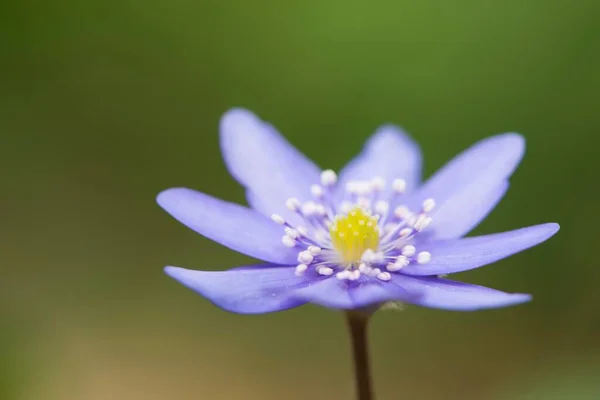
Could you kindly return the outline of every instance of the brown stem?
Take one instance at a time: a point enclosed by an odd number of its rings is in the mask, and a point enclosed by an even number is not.
[[[356,388],[358,397],[357,400],[374,400],[371,381],[367,340],[367,331],[369,315],[357,312],[350,311],[346,313],[348,326],[350,333],[354,364]]]

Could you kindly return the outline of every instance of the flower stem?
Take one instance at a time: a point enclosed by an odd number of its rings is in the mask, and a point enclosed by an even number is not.
[[[357,400],[374,400],[371,382],[371,375],[370,371],[367,338],[367,331],[369,316],[370,315],[354,311],[348,311],[346,315],[352,347],[357,395]]]

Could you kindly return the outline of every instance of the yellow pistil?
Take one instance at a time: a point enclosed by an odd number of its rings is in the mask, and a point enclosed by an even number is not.
[[[379,233],[377,219],[364,211],[361,207],[356,207],[349,212],[344,216],[337,216],[334,220],[330,228],[330,234],[333,246],[338,252],[341,258],[341,261],[347,264],[357,264],[360,260],[364,252],[369,249],[376,252],[379,242]]]

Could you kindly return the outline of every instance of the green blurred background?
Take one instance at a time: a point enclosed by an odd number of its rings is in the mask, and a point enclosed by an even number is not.
[[[550,242],[497,264],[457,277],[504,290],[534,293],[535,302],[514,308],[476,313],[450,313],[416,308],[378,313],[371,327],[373,367],[379,399],[600,399],[600,299],[597,249],[600,219],[597,200],[600,105],[600,6],[596,0],[408,1],[305,0],[301,2],[141,0],[119,2],[99,0],[64,1],[4,0],[0,5],[0,165],[2,217],[0,221],[0,400],[353,399],[353,387],[345,326],[340,314],[313,306],[265,316],[237,316],[222,311],[165,276],[161,267],[170,264],[199,269],[225,269],[250,260],[203,238],[176,222],[155,204],[154,196],[166,187],[186,185],[232,201],[244,202],[243,190],[228,176],[219,154],[217,125],[221,114],[232,106],[246,106],[276,125],[294,144],[324,167],[339,168],[359,151],[365,139],[384,121],[403,125],[423,146],[426,176],[474,141],[505,130],[523,132],[529,149],[502,204],[474,233],[486,233],[557,220],[563,228]]]

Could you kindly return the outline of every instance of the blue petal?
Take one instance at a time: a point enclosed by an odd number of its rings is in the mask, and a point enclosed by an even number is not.
[[[430,226],[433,236],[440,239],[450,239],[460,237],[466,234],[480,222],[500,200],[507,188],[506,181],[517,167],[524,153],[525,145],[523,137],[517,134],[502,134],[480,141],[462,153],[451,161],[426,182],[410,200],[410,206],[419,207],[421,202],[428,198],[433,198],[439,206],[433,213],[434,223]]]
[[[419,251],[429,251],[432,255],[431,261],[423,265],[412,263],[401,270],[401,273],[411,275],[436,275],[454,273],[468,270],[492,263],[541,243],[555,234],[559,229],[559,225],[555,223],[547,223],[506,232],[482,236],[426,243],[418,246]]]
[[[282,215],[287,219],[296,222],[296,217],[285,206],[286,200],[291,197],[295,197],[302,201],[310,198],[310,186],[319,182],[320,178],[320,171],[318,167],[303,155],[288,142],[270,125],[262,121],[249,111],[242,109],[232,109],[223,116],[220,125],[221,148],[226,165],[234,178],[247,189],[247,196],[249,204],[258,211],[268,216],[274,213]]]
[[[297,299],[321,305],[329,308],[340,309],[355,309],[364,307],[393,300],[406,302],[415,300],[420,294],[418,291],[398,287],[387,282],[383,282],[372,279],[366,279],[356,282],[341,281],[334,277],[330,277],[314,283],[301,289],[295,290],[291,296]]]
[[[236,204],[225,202],[202,193],[186,188],[173,188],[161,192],[156,199],[159,205],[175,218],[188,227],[208,238],[239,252],[261,260],[279,264],[291,264],[296,262],[298,251],[284,246],[281,242],[283,231],[282,227],[264,216],[254,211]]]
[[[257,266],[237,268],[225,271],[198,271],[169,266],[165,268],[165,272],[171,277],[205,297],[219,307],[231,312],[243,314],[258,314],[279,311],[297,307],[305,303],[301,300],[291,298],[287,295],[293,288],[307,284],[311,278],[309,276],[297,277],[294,272],[296,268],[289,266],[257,265]]]
[[[418,145],[405,133],[398,127],[391,125],[386,125],[379,128],[376,132],[366,143],[361,153],[354,159],[340,172],[339,183],[339,192],[344,191],[346,183],[351,180],[369,180],[377,176],[383,177],[386,181],[386,194],[391,193],[391,184],[394,179],[401,178],[407,182],[407,191],[413,189],[419,184],[421,175],[421,153]]]
[[[457,311],[473,311],[481,309],[505,307],[522,303],[531,300],[531,295],[527,294],[511,294],[480,286],[433,277],[410,277],[397,274],[393,274],[392,283],[405,290],[414,291],[420,291],[421,296],[407,302],[424,307]]]

